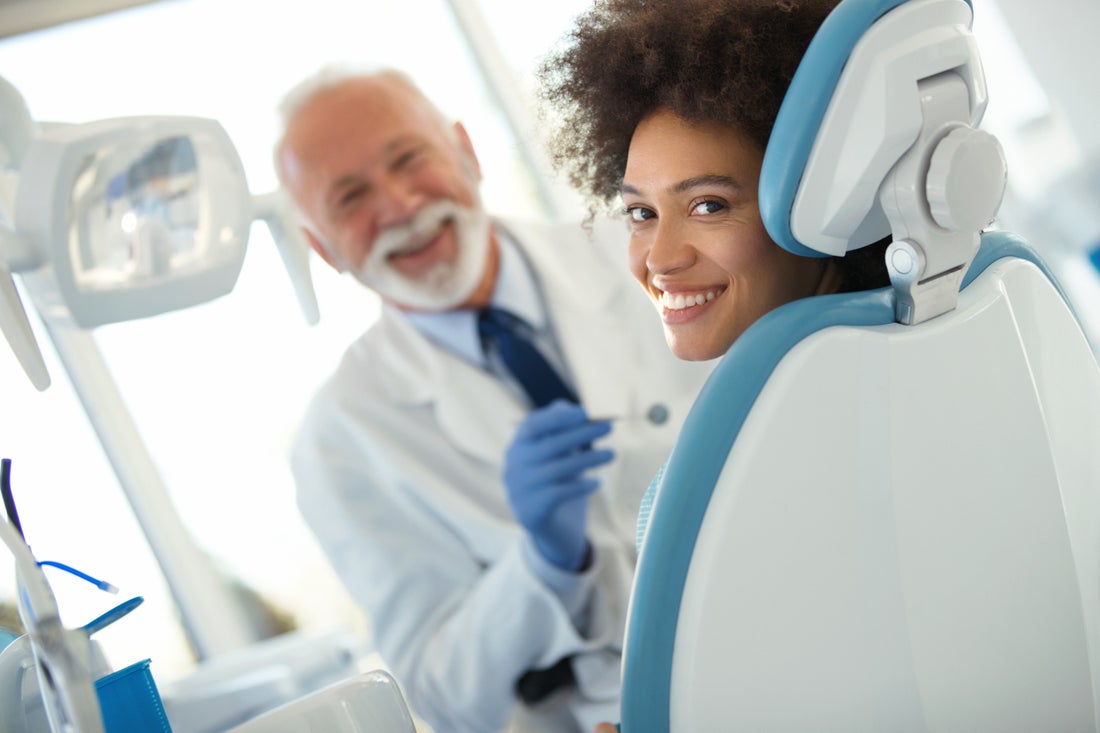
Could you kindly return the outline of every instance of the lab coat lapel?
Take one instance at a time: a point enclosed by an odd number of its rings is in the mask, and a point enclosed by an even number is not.
[[[523,417],[523,408],[510,397],[496,380],[482,370],[434,344],[422,334],[397,310],[384,313],[384,342],[378,350],[388,376],[387,391],[395,401],[409,405],[424,405],[433,409],[439,427],[446,439],[463,452],[493,464],[498,463],[516,426]]]
[[[519,404],[502,386],[499,381],[484,371],[446,352],[440,361],[437,379],[439,390],[435,397],[435,412],[441,429],[459,449],[492,465],[499,464],[516,428],[525,415],[525,407]]]

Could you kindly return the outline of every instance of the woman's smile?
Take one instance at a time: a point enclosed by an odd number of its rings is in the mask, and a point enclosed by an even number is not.
[[[662,320],[667,324],[680,324],[693,320],[708,312],[714,301],[725,293],[725,287],[675,291],[662,291],[658,299]]]

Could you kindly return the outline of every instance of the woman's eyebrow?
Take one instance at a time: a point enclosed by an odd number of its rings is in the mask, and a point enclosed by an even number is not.
[[[720,187],[737,190],[743,189],[743,185],[733,178],[729,176],[717,174],[706,174],[681,181],[669,187],[669,191],[675,193],[683,193],[698,187]],[[624,182],[620,190],[622,194],[640,195],[640,191],[634,185]]]
[[[734,189],[741,189],[742,185],[732,177],[724,175],[714,174],[708,174],[683,180],[676,184],[670,189],[679,194],[698,187],[705,187],[716,186]]]

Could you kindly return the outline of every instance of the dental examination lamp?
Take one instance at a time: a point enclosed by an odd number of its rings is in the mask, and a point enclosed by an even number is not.
[[[293,220],[288,202],[278,193],[251,195],[239,156],[225,130],[214,120],[190,117],[128,117],[77,124],[36,124],[18,89],[0,77],[0,328],[32,383],[41,391],[51,382],[12,274],[17,273],[29,300],[33,304],[161,568],[201,660],[252,644],[254,633],[229,590],[211,579],[219,576],[186,530],[90,331],[102,325],[157,315],[205,303],[231,292],[241,270],[252,223],[260,220],[269,227],[308,323],[317,322],[317,306],[309,272],[309,248]]]
[[[747,329],[716,367],[689,414],[670,458],[641,505],[640,552],[629,609],[623,659],[622,730],[626,733],[681,733],[726,730],[946,733],[1047,730],[1100,731],[1100,368],[1069,303],[1038,253],[1018,237],[991,227],[1005,190],[1007,170],[999,142],[979,127],[988,100],[968,0],[841,0],[819,29],[789,87],[765,153],[759,189],[762,218],[774,242],[803,256],[838,256],[888,237],[889,288],[806,298],[775,309]]]
[[[355,733],[370,721],[381,722],[387,730],[412,732],[413,724],[396,682],[378,671],[317,690],[325,681],[354,674],[356,647],[342,637],[287,639],[263,646],[240,604],[186,528],[90,332],[97,327],[196,306],[230,293],[241,270],[252,223],[259,220],[268,226],[308,324],[319,320],[309,269],[309,248],[282,192],[250,195],[240,158],[224,129],[214,120],[189,117],[130,117],[67,125],[35,123],[20,93],[0,76],[0,328],[34,386],[45,390],[51,381],[13,277],[16,272],[99,439],[159,565],[202,668],[174,686],[164,701],[150,685],[142,698],[146,715],[168,716],[181,733],[213,733],[245,721],[249,732],[318,731]],[[166,729],[159,725],[120,726],[119,719],[131,721],[137,708],[126,695],[152,674],[141,663],[105,676],[105,660],[88,638],[93,628],[64,628],[46,578],[16,530],[0,520],[0,538],[16,557],[21,618],[28,632],[0,655],[0,680],[35,678],[40,696],[52,731],[63,733]],[[0,732],[17,711],[0,710]],[[22,697],[7,684],[0,701]]]
[[[18,91],[0,77],[0,155],[5,183],[0,213],[0,327],[34,385],[41,391],[50,381],[10,273],[17,271],[53,319],[62,318],[83,329],[160,314],[204,303],[231,292],[240,271],[253,218],[267,222],[285,263],[307,321],[317,322],[317,307],[308,272],[308,251],[289,218],[289,209],[277,193],[252,197],[235,147],[217,121],[190,117],[138,117],[110,119],[75,125],[49,125],[37,130]]]

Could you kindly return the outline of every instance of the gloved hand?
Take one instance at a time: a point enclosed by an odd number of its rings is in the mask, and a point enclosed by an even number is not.
[[[505,455],[503,479],[514,515],[529,534],[541,555],[553,565],[573,573],[583,568],[589,548],[586,532],[588,496],[599,487],[599,480],[583,475],[590,469],[607,463],[615,457],[612,450],[592,448],[591,442],[611,432],[609,421],[590,422],[583,407],[564,400],[558,400],[531,413],[519,426]]]

